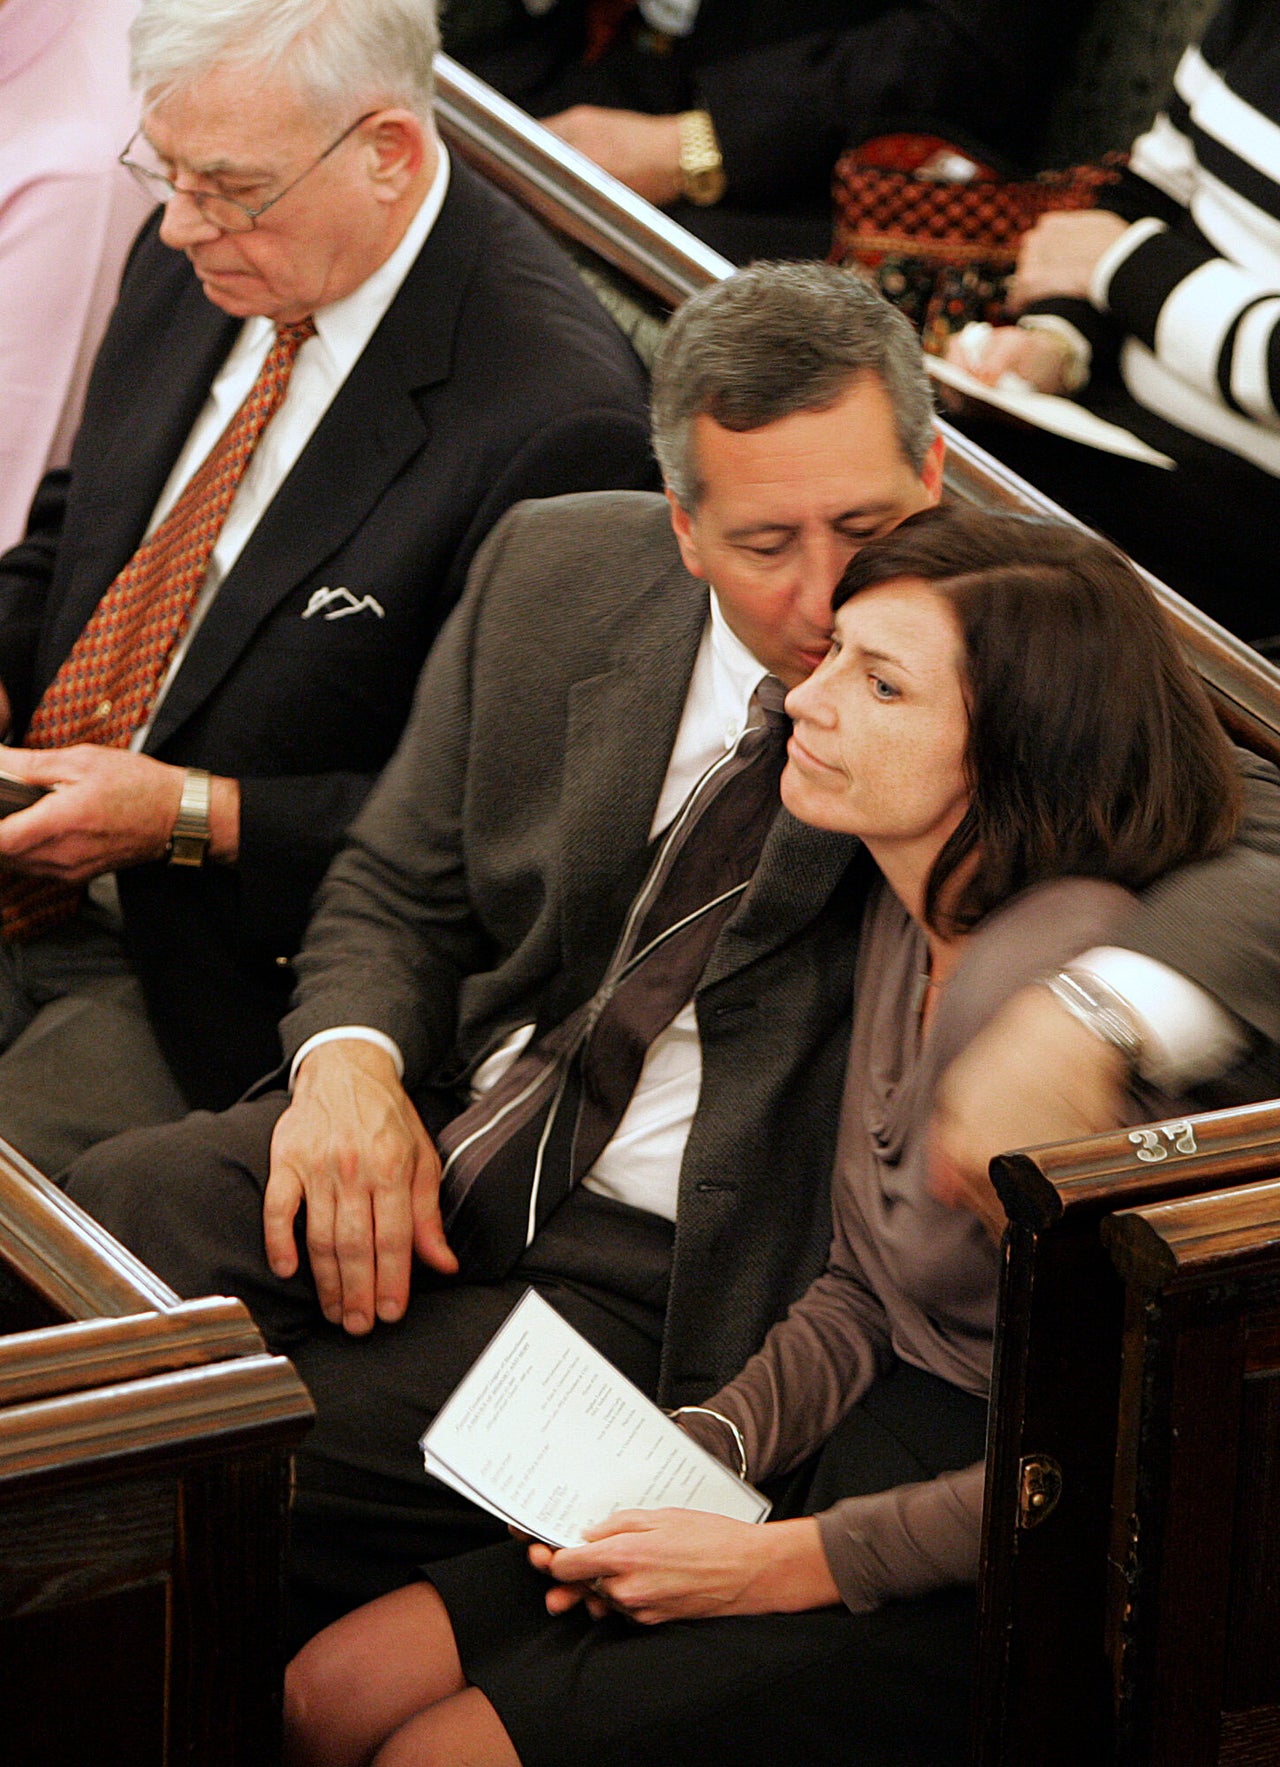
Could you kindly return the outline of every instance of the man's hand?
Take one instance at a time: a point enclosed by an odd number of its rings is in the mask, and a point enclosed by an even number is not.
[[[817,1524],[812,1518],[760,1526],[695,1510],[622,1510],[589,1532],[587,1545],[556,1551],[540,1544],[529,1547],[530,1562],[568,1587],[548,1591],[547,1608],[554,1613],[563,1611],[584,1597],[597,1615],[606,1604],[647,1625],[674,1619],[801,1610],[836,1603],[840,1599],[821,1545]]]
[[[580,104],[543,121],[543,125],[656,206],[670,205],[680,194],[678,115],[652,116],[633,111]]]
[[[345,1039],[317,1046],[299,1066],[292,1103],[278,1121],[272,1140],[270,1175],[264,1199],[264,1231],[267,1257],[276,1276],[290,1278],[299,1266],[293,1226],[301,1202],[307,1204],[307,1247],[320,1303],[326,1319],[357,1335],[369,1332],[376,1319],[398,1321],[407,1307],[413,1252],[441,1273],[453,1273],[459,1266],[444,1237],[438,1205],[440,1160],[384,1049],[361,1039]]]
[[[1106,209],[1076,211],[1056,211],[1043,215],[1022,241],[1009,293],[1010,306],[1016,311],[1035,301],[1056,297],[1089,298],[1092,275],[1099,260],[1127,228],[1129,223]]]
[[[57,787],[34,805],[0,821],[0,861],[25,873],[81,884],[106,871],[162,857],[178,813],[185,770],[127,750],[82,744],[62,749],[0,748],[0,768],[39,785]]]
[[[1063,338],[1047,330],[1029,330],[1015,325],[992,328],[973,328],[983,340],[981,349],[975,349],[972,338],[966,338],[967,328],[948,339],[946,357],[988,385],[996,385],[1004,374],[1013,372],[1041,392],[1060,395],[1065,389],[1064,371],[1070,349]]]
[[[932,1127],[931,1188],[935,1197],[951,1206],[971,1208],[998,1241],[1006,1224],[1006,1216],[987,1174],[992,1157],[1016,1149],[1084,1137],[1123,1126],[1128,1068],[1123,1056],[1076,1021],[1043,986],[1029,986],[1014,995],[946,1071],[939,1086]]]

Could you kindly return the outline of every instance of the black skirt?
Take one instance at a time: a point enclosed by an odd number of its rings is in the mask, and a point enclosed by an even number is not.
[[[973,1591],[949,1590],[858,1616],[834,1607],[806,1613],[674,1622],[647,1628],[615,1615],[595,1622],[581,1608],[552,1619],[544,1608],[547,1579],[529,1567],[522,1547],[508,1542],[426,1568],[449,1610],[465,1675],[494,1705],[525,1767],[750,1767],[797,1763],[810,1767],[959,1767],[965,1758],[974,1622]],[[899,1365],[845,1418],[804,1480],[796,1480],[774,1514],[813,1514],[842,1496],[888,1488],[971,1463],[983,1452],[986,1404],[919,1370]]]

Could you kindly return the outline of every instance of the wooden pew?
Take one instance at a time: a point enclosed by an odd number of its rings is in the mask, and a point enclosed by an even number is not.
[[[287,1360],[269,1355],[243,1304],[219,1298],[185,1303],[9,1147],[0,1142],[0,1761],[14,1767],[272,1767],[279,1756],[283,1568],[292,1448],[312,1421],[311,1400]]]
[[[1010,1221],[1004,1246],[987,1462],[987,1494],[979,1591],[979,1659],[973,1761],[983,1767],[1074,1767],[1130,1758],[1115,1750],[1114,1701],[1104,1639],[1113,1484],[1117,1448],[1124,1311],[1122,1283],[1103,1242],[1103,1226],[1117,1209],[1146,1206],[1280,1175],[1280,1103],[1269,1103],[1193,1117],[1005,1156],[993,1162],[992,1175]]]
[[[1125,1313],[1107,1627],[1117,1713],[1118,1758],[1134,1767],[1254,1767],[1280,1760],[1280,1182],[1270,1182],[1118,1213],[1103,1223],[1102,1237],[1125,1284]]]

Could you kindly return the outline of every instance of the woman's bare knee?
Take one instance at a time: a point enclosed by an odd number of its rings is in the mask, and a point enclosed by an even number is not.
[[[519,1757],[499,1717],[487,1698],[477,1688],[468,1688],[414,1716],[390,1737],[374,1758],[371,1767],[520,1767]]]
[[[464,1685],[448,1615],[433,1586],[421,1582],[396,1591],[343,1617],[311,1640],[289,1664],[285,1682],[285,1759],[289,1767],[355,1767],[366,1762],[380,1743],[417,1712],[461,1690]]]

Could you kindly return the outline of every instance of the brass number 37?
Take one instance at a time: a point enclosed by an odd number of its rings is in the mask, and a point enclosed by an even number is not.
[[[1195,1154],[1198,1150],[1193,1127],[1190,1121],[1183,1119],[1159,1126],[1136,1129],[1130,1132],[1128,1138],[1137,1148],[1137,1160],[1146,1163],[1155,1163],[1167,1159],[1170,1150],[1161,1139],[1163,1135],[1175,1152],[1182,1155]]]

